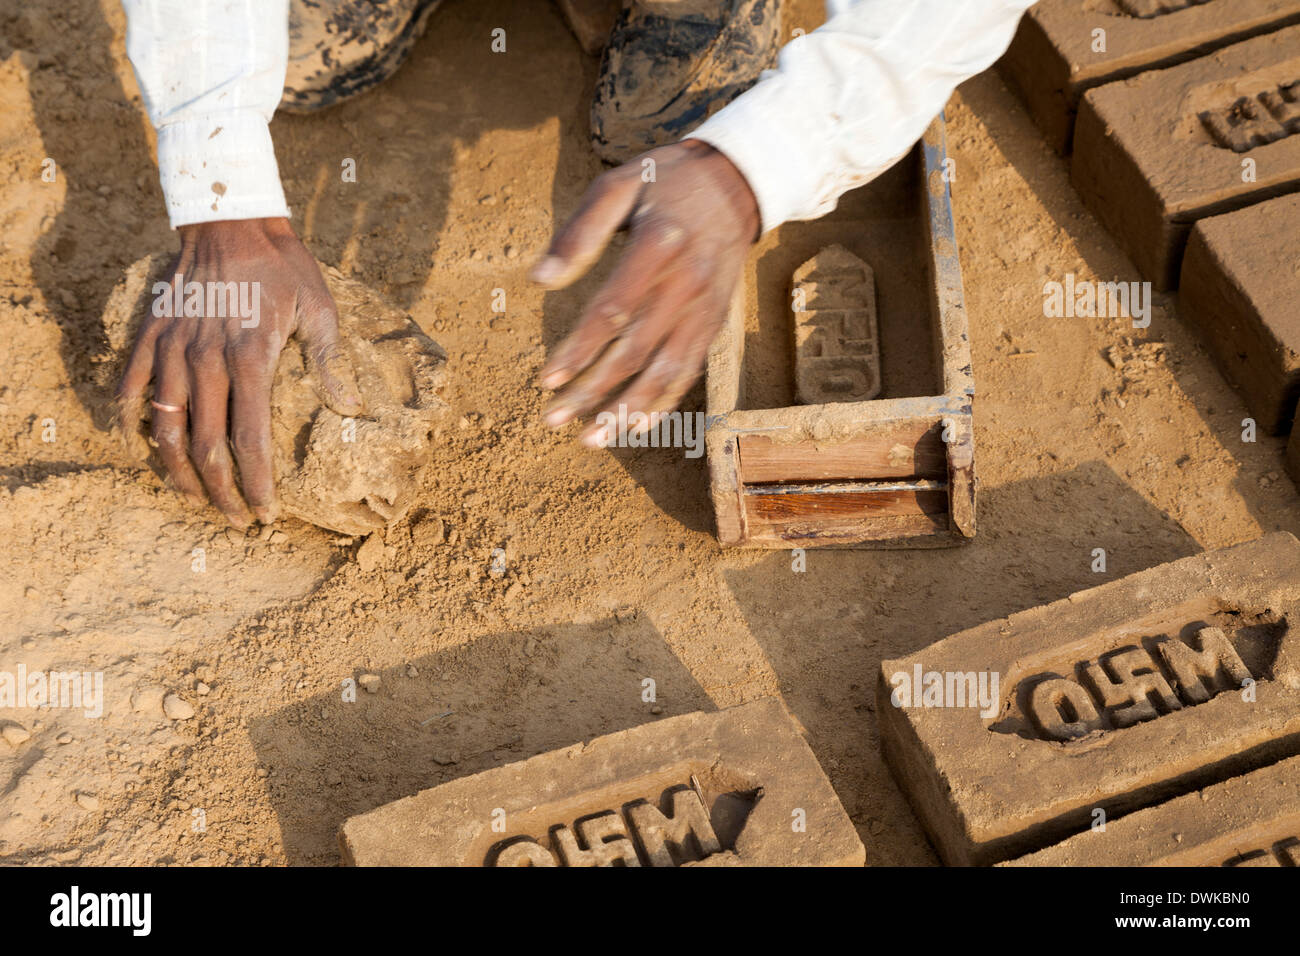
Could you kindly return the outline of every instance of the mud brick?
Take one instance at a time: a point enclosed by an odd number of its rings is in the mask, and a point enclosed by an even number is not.
[[[1224,3],[1201,0],[1092,0],[1042,0],[1026,13],[1011,45],[999,64],[1000,72],[1018,93],[1050,144],[1062,155],[1070,150],[1075,119],[1082,96],[1092,88],[1150,70],[1169,67],[1254,36],[1300,22],[1300,0],[1233,0]],[[1105,29],[1105,51],[1094,51],[1094,30]]]
[[[873,399],[881,389],[879,342],[873,269],[840,245],[827,247],[797,269],[792,278],[792,294],[802,307],[795,309],[793,325],[797,399],[806,405]]]
[[[1289,429],[1300,393],[1300,272],[1300,194],[1264,202],[1229,214],[1202,219],[1194,226],[1182,265],[1178,313],[1197,326],[1225,377],[1240,391],[1260,428],[1276,434]]]
[[[1300,26],[1244,41],[1190,62],[1090,90],[1083,98],[1076,128],[1071,177],[1085,202],[1135,262],[1141,275],[1163,291],[1178,283],[1180,262],[1192,225],[1201,218],[1223,214],[1300,188],[1300,124],[1294,116],[1295,83],[1300,80]]]
[[[866,854],[853,826],[813,754],[780,702],[770,698],[723,711],[668,718],[444,784],[345,821],[340,836],[344,861],[357,865],[484,866],[863,865]]]
[[[1104,830],[1089,829],[1048,848],[1002,865],[1012,866],[1300,866],[1300,758],[1292,758],[1108,822]]]
[[[1087,828],[1097,807],[1110,819],[1300,752],[1300,636],[1287,626],[1300,615],[1300,543],[1288,533],[1275,533],[1250,543],[1182,559],[950,637],[905,659],[882,662],[877,704],[885,756],[942,858],[951,865],[987,864],[1033,852]],[[925,693],[903,694],[919,675]],[[984,707],[975,688],[986,689]]]

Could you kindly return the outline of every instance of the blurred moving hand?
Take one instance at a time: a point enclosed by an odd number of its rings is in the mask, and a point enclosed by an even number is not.
[[[651,151],[602,175],[590,186],[576,214],[554,238],[546,255],[532,268],[531,279],[552,290],[569,285],[599,260],[614,232],[626,227],[630,237],[621,261],[542,371],[542,386],[557,391],[544,416],[548,426],[559,427],[576,418],[605,411],[617,414],[618,405],[650,415],[673,410],[701,374],[709,346],[723,324],[748,249],[757,237],[760,220],[756,200],[744,177],[722,153],[699,140],[687,140]],[[610,438],[601,425],[591,425],[582,434],[582,442],[598,447]]]

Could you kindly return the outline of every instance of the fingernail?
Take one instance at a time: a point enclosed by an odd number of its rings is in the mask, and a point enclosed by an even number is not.
[[[556,370],[545,374],[542,379],[542,383],[543,387],[549,390],[554,390],[562,386],[567,379],[566,373],[562,371]]]
[[[544,284],[556,281],[562,276],[565,265],[563,260],[556,256],[548,255],[538,261],[530,272],[530,278],[535,282]]]
[[[561,426],[570,420],[573,416],[573,409],[567,406],[560,406],[545,412],[544,419],[547,425],[553,428]]]

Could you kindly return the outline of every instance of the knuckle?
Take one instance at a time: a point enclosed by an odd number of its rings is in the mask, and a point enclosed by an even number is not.
[[[259,430],[244,428],[237,428],[232,431],[231,441],[237,457],[243,461],[263,457],[269,454],[270,446],[269,436]]]
[[[629,308],[625,305],[622,290],[614,290],[599,299],[593,306],[592,313],[595,318],[616,331],[622,330],[629,320]]]
[[[299,304],[300,308],[312,313],[320,320],[337,323],[338,317],[338,311],[332,296],[326,288],[307,285],[299,289]]]
[[[589,214],[604,207],[608,203],[615,200],[617,196],[638,181],[637,174],[623,167],[617,167],[603,173],[591,182],[583,198],[582,212]],[[571,222],[580,221],[586,217],[581,215]],[[573,230],[565,230],[564,236],[568,237]]]
[[[335,366],[347,361],[347,355],[339,341],[334,339],[311,349],[311,358],[319,366],[334,370]]]
[[[261,339],[249,336],[237,336],[227,340],[223,347],[224,354],[232,375],[241,375],[260,370],[269,364],[267,343]]]
[[[224,467],[228,464],[228,452],[223,441],[214,441],[210,439],[196,439],[192,442],[191,453],[191,459],[206,480],[223,476]]]
[[[157,342],[165,327],[171,320],[149,314],[141,322],[135,338],[137,343]]]
[[[186,345],[184,349],[184,356],[187,363],[192,367],[205,367],[210,365],[221,349],[208,342],[195,340]]]
[[[173,324],[161,332],[157,339],[156,351],[160,361],[166,362],[176,357],[182,356],[185,350],[186,344],[175,325]]]
[[[604,379],[612,385],[624,380],[634,373],[643,362],[643,352],[639,349],[628,339],[624,338],[617,341],[611,348],[609,359],[609,372]]]
[[[202,475],[207,478],[211,470],[213,454],[213,449],[210,443],[195,440],[191,443],[190,454],[191,461]]]
[[[183,428],[175,424],[161,424],[155,423],[152,432],[155,442],[166,452],[176,452],[181,450],[184,436]]]
[[[651,362],[646,370],[645,379],[646,388],[657,393],[663,392],[668,385],[681,376],[682,364],[678,358],[660,353]]]
[[[687,231],[681,224],[650,211],[649,207],[642,207],[636,214],[638,229],[638,240],[663,249],[672,249],[682,246],[686,241]]]

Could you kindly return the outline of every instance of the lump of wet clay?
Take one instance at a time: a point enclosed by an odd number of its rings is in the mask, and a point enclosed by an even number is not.
[[[445,385],[445,352],[414,321],[359,282],[330,267],[322,271],[339,311],[341,343],[352,361],[364,407],[359,415],[346,419],[324,406],[316,373],[307,367],[295,338],[282,351],[272,387],[272,444],[277,488],[284,513],[325,528],[352,535],[367,534],[401,518],[410,507],[429,459],[434,426],[448,408],[440,395]],[[114,387],[128,359],[138,326],[152,306],[154,282],[165,281],[170,261],[164,256],[150,256],[135,262],[107,300],[103,324],[110,351],[101,367],[100,385]],[[128,449],[138,458],[148,458],[147,423],[122,429]]]
[[[796,399],[803,404],[817,404],[864,401],[875,397],[881,389],[878,329],[873,270],[869,265],[839,244],[827,247],[799,267],[793,275],[791,290],[794,309],[794,350]]]

